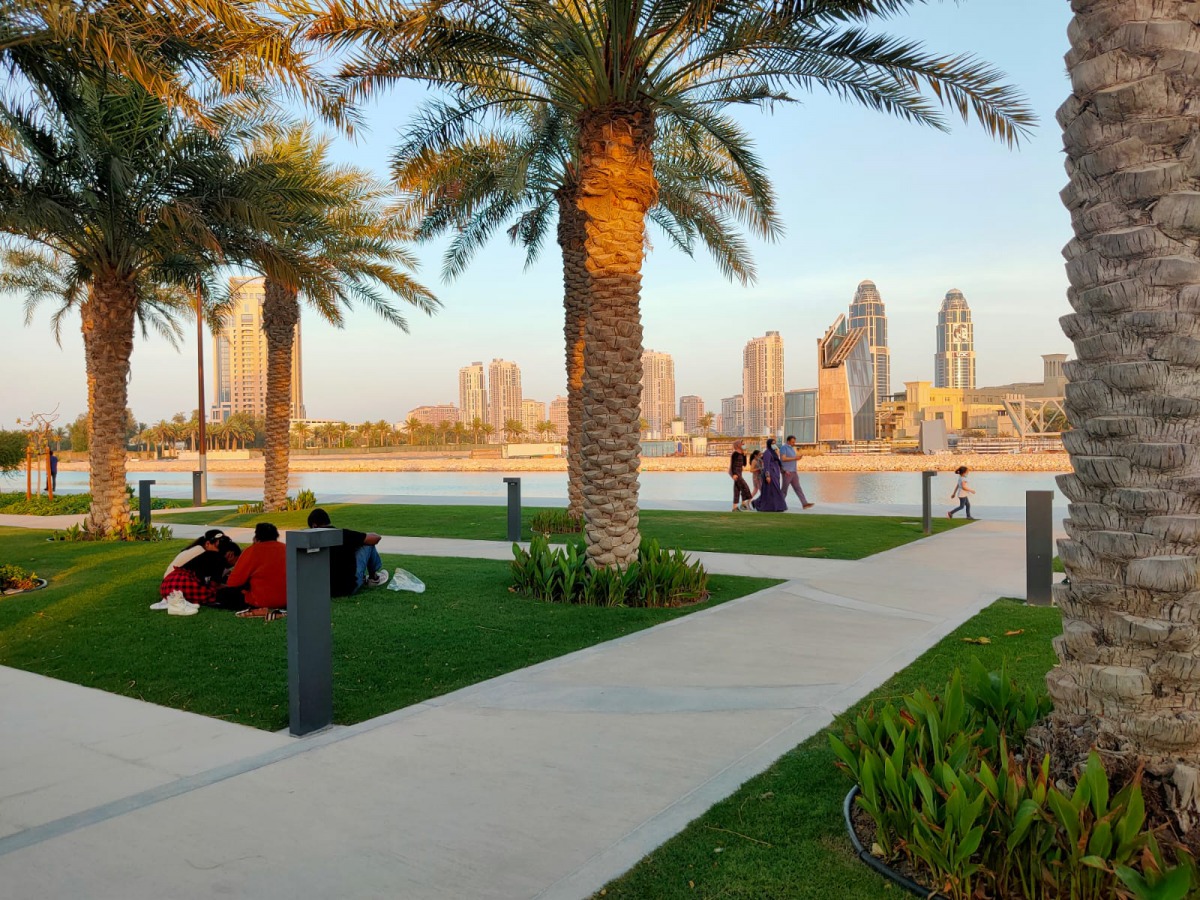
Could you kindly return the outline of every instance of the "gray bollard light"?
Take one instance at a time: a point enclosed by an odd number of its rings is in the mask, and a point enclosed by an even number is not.
[[[520,478],[504,478],[503,482],[508,485],[507,498],[507,540],[514,542],[520,541],[521,535],[521,509]]]
[[[289,731],[294,736],[301,736],[325,728],[333,722],[332,690],[332,639],[330,577],[331,548],[342,543],[342,529],[322,528],[286,532],[287,568],[287,631],[289,710]]]
[[[147,526],[151,525],[151,494],[150,487],[157,482],[154,480],[139,480],[139,520]]]
[[[922,472],[923,529],[926,536],[932,533],[932,478],[937,476],[937,472],[927,470]]]
[[[193,506],[199,507],[203,506],[202,487],[202,479],[203,473],[198,470],[192,471],[193,491]]]
[[[1029,604],[1049,606],[1052,602],[1053,520],[1052,505],[1054,491],[1026,491],[1026,564],[1027,576],[1026,599]]]

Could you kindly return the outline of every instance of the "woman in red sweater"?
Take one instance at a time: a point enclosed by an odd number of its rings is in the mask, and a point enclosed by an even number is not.
[[[247,609],[237,614],[241,616],[262,616],[273,610],[286,608],[286,551],[284,545],[278,541],[279,533],[275,525],[268,523],[257,523],[253,543],[242,553],[226,583],[227,587],[242,588]]]

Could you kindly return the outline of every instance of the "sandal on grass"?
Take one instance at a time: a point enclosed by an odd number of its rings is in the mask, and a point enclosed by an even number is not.
[[[236,612],[235,615],[242,618],[262,618],[267,622],[286,617],[286,609],[277,609],[261,607],[252,607],[247,609]]]

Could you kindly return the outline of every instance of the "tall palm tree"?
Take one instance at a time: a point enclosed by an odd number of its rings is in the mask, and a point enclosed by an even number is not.
[[[384,189],[368,173],[350,166],[333,166],[328,159],[328,141],[315,139],[307,127],[270,131],[250,150],[251,170],[272,173],[258,185],[262,205],[269,209],[272,223],[285,223],[285,234],[264,235],[254,232],[234,237],[228,251],[266,274],[262,318],[267,347],[266,430],[264,452],[264,510],[282,510],[287,494],[292,359],[301,297],[327,322],[342,326],[345,311],[362,302],[389,323],[407,332],[407,322],[390,300],[393,296],[429,314],[437,308],[437,299],[408,273],[416,264],[402,243],[403,232],[384,213]],[[276,264],[281,257],[288,262],[281,270]]]
[[[477,131],[460,137],[461,128],[447,130],[445,122],[471,118],[465,107],[475,101],[467,100],[453,107],[429,102],[393,159],[393,176],[404,194],[403,212],[422,240],[450,231],[455,234],[444,255],[443,275],[455,278],[495,231],[510,221],[509,238],[525,246],[527,267],[537,258],[555,215],[563,269],[568,420],[568,508],[573,515],[582,516],[583,400],[582,395],[587,272],[584,255],[584,235],[573,202],[578,171],[572,122],[548,104],[521,104],[493,122],[485,119]],[[745,141],[737,138],[733,151],[687,121],[666,115],[656,138],[659,199],[647,214],[678,248],[691,255],[699,237],[727,276],[746,284],[754,274],[748,250],[738,235],[737,222],[747,226],[759,236],[771,240],[781,232],[774,216],[774,197],[755,156]],[[732,141],[738,130],[730,124],[726,130]]]
[[[416,435],[423,423],[414,415],[408,418],[403,424],[402,429],[406,435],[409,443],[411,444],[415,443]]]
[[[307,448],[309,435],[312,427],[306,422],[302,420],[298,420],[291,424],[291,430],[297,439],[298,449],[303,449]]]
[[[584,333],[583,502],[589,561],[594,565],[623,566],[636,558],[638,546],[638,431],[641,371],[640,285],[647,215],[659,197],[654,150],[657,118],[665,111],[691,122],[722,144],[734,145],[723,110],[734,104],[769,105],[792,100],[796,92],[815,89],[920,123],[945,128],[941,109],[923,93],[926,88],[966,119],[972,113],[998,138],[1014,142],[1032,118],[1021,99],[1000,83],[998,73],[967,56],[938,57],[917,44],[871,34],[863,27],[872,16],[899,11],[919,0],[793,0],[789,3],[615,0],[588,3],[547,0],[412,0],[378,7],[334,5],[309,31],[339,48],[356,47],[341,72],[355,98],[396,80],[417,79],[462,92],[482,110],[533,102],[548,104],[572,120],[578,173],[568,201],[572,214],[567,226],[581,229],[587,305]]]
[[[1055,707],[1053,726],[1069,729],[1083,716],[1105,745],[1146,765],[1164,784],[1180,830],[1194,830],[1200,822],[1200,640],[1196,630],[1200,584],[1200,500],[1195,465],[1200,407],[1195,388],[1200,350],[1197,287],[1200,277],[1200,181],[1197,175],[1199,125],[1191,107],[1200,92],[1200,73],[1177,62],[1190,54],[1196,28],[1193,5],[1176,0],[1156,4],[1119,0],[1076,5],[1067,60],[1073,91],[1060,110],[1070,183],[1061,195],[1071,214],[1075,236],[1065,249],[1072,312],[1060,320],[1078,355],[1067,367],[1066,411],[1071,429],[1062,435],[1075,472],[1057,479],[1070,501],[1066,540],[1058,548],[1070,581],[1054,588],[1065,630],[1055,644],[1061,662],[1046,679]]]
[[[715,418],[715,414],[711,412],[707,412],[698,418],[697,423],[703,434],[707,434],[712,428]]]

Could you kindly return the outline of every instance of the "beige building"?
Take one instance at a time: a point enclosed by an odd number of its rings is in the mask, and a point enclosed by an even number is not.
[[[743,356],[743,388],[745,436],[773,435],[782,426],[784,415],[784,355],[782,339],[778,331],[768,331],[765,336],[752,339],[745,345]]]
[[[554,438],[561,441],[565,440],[568,436],[569,418],[569,406],[567,397],[559,396],[549,403],[548,420],[554,424],[555,428]]]
[[[452,424],[460,421],[459,408],[452,404],[418,406],[410,411],[406,417],[406,421],[414,417],[423,424],[437,426],[446,423]]]
[[[737,437],[745,435],[744,426],[745,422],[744,413],[744,397],[740,395],[721,399],[720,423],[717,434]]]
[[[546,420],[546,403],[530,399],[523,399],[521,406],[521,421],[526,434],[527,438],[537,438],[539,434],[537,426]]]
[[[670,433],[672,419],[675,417],[675,404],[676,400],[674,364],[673,359],[669,354],[647,349],[642,356],[643,376],[642,374],[641,417],[646,420],[651,438],[661,438]]]
[[[934,386],[940,388],[953,388],[974,389],[976,385],[976,363],[973,326],[970,309],[963,293],[957,289],[952,289],[946,294],[939,312],[936,337],[935,370]]]
[[[488,366],[488,411],[487,422],[494,428],[493,441],[503,442],[505,423],[510,420],[522,421],[522,392],[520,367],[514,362],[494,358]]]
[[[704,402],[701,397],[694,395],[686,395],[680,398],[680,417],[683,422],[684,431],[689,434],[698,434],[701,430],[699,423],[700,418],[704,416],[705,412]]]
[[[486,423],[488,419],[488,413],[485,369],[482,362],[474,362],[468,366],[459,369],[459,409],[461,420],[468,426],[476,419]]]
[[[231,307],[220,334],[213,334],[213,391],[209,417],[211,422],[225,422],[235,413],[244,413],[260,418],[266,415],[267,362],[267,341],[262,325],[262,307],[265,297],[264,278],[230,277],[229,282],[231,297]],[[291,419],[305,419],[301,372],[301,329],[298,321],[295,330],[291,370]]]

